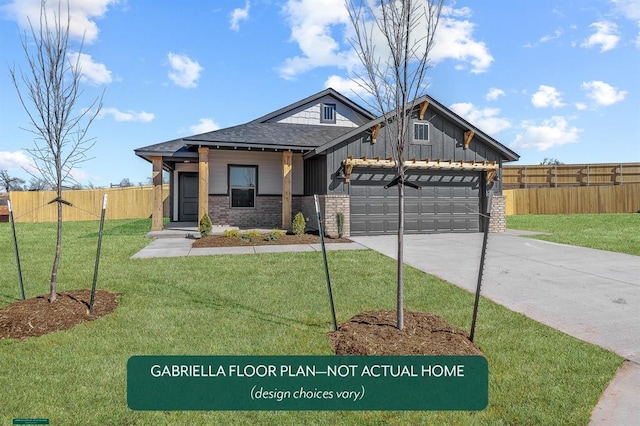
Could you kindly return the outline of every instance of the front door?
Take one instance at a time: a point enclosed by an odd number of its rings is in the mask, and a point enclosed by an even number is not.
[[[182,222],[198,222],[198,195],[199,191],[198,184],[199,182],[198,173],[188,173],[184,172],[179,174],[179,197],[178,220]]]

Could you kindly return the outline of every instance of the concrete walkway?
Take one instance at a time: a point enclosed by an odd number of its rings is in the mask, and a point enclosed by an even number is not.
[[[185,238],[183,234],[173,234],[165,233],[160,237],[156,237],[152,242],[130,258],[133,259],[193,256],[240,254],[273,253],[278,252],[298,252],[321,251],[321,244],[279,245],[252,246],[232,247],[192,248],[194,240],[189,238]],[[366,246],[353,242],[351,243],[325,243],[326,251],[345,250],[359,250],[366,249]]]
[[[482,295],[512,310],[578,338],[613,351],[626,359],[592,413],[590,425],[640,425],[640,257],[528,239],[510,232],[505,234],[490,234],[483,278]],[[405,263],[416,268],[437,276],[470,291],[475,291],[482,238],[482,234],[431,234],[405,236]],[[393,258],[397,254],[396,236],[373,236],[369,237],[352,237],[354,241]]]

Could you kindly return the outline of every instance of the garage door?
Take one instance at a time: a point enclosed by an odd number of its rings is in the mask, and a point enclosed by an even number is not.
[[[481,182],[480,174],[476,172],[452,172],[407,170],[407,180],[422,186],[421,191],[405,186],[405,233],[456,232],[479,232],[479,225],[480,188]],[[397,185],[385,190],[384,185],[390,182],[395,176],[394,170],[354,169],[351,175],[350,192],[351,235],[371,235],[396,233],[398,226],[398,192]]]

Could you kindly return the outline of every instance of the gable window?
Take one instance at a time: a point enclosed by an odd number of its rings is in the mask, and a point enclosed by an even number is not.
[[[320,123],[327,123],[336,124],[336,104],[329,104],[325,103],[321,105],[321,112]]]
[[[229,166],[229,190],[231,207],[245,207],[252,208],[255,206],[255,202],[257,183],[257,166]]]
[[[414,126],[413,141],[416,143],[420,144],[420,143],[424,144],[429,142],[429,137],[430,127],[428,121],[414,121],[413,128]]]

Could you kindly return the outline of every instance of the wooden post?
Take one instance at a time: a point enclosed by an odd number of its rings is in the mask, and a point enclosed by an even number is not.
[[[282,151],[282,170],[283,174],[282,183],[282,229],[288,229],[291,227],[292,215],[292,151]]]
[[[163,227],[163,208],[162,163],[162,156],[152,156],[152,174],[153,196],[152,225],[152,231],[160,231]]]
[[[199,173],[199,182],[198,205],[198,223],[205,214],[208,214],[208,205],[209,183],[209,170],[208,166],[209,158],[209,147],[198,147],[199,159],[199,165],[198,169]]]

